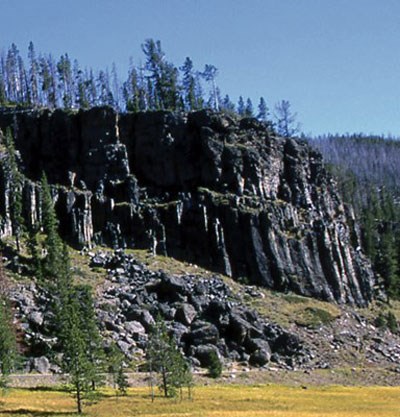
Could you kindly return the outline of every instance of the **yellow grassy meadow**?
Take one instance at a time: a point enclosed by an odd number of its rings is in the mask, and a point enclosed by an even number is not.
[[[217,386],[195,387],[193,400],[182,399],[182,401],[157,397],[152,404],[148,388],[130,388],[127,397],[115,397],[113,391],[108,389],[102,392],[102,398],[95,403],[87,405],[84,410],[86,415],[96,417],[162,416],[199,417],[313,417],[400,417],[400,387],[341,387],[337,386],[304,388],[273,385],[245,386],[235,385],[226,386]],[[52,390],[32,390],[14,389],[1,399],[0,416],[39,417],[64,416],[74,414],[74,402],[66,393]]]

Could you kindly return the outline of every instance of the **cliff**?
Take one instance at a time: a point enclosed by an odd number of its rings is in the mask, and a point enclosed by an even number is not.
[[[111,108],[95,108],[88,111],[71,112],[42,110],[14,112],[0,111],[0,129],[12,128],[23,171],[26,177],[24,192],[25,219],[34,224],[40,216],[38,179],[44,171],[53,187],[60,224],[60,233],[71,243],[78,246],[106,245],[116,247],[146,248],[157,253],[202,265],[218,272],[281,291],[293,291],[300,294],[338,302],[365,305],[373,298],[375,279],[369,264],[360,251],[354,216],[342,203],[333,181],[323,168],[321,155],[303,142],[277,137],[255,119],[236,120],[221,114],[203,111],[183,115],[166,112],[155,112],[117,115]],[[3,236],[12,233],[8,204],[10,188],[6,173],[3,169],[0,174],[0,213],[2,217],[1,232]]]

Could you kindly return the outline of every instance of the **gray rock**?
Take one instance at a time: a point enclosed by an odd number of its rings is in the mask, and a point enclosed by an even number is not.
[[[195,308],[190,304],[186,303],[184,303],[178,307],[176,311],[175,318],[177,320],[186,325],[190,325],[196,317],[197,316],[197,312]]]
[[[28,315],[28,319],[29,323],[32,327],[32,328],[37,329],[41,327],[43,325],[44,319],[43,313],[37,311],[33,311]]]
[[[44,356],[40,356],[42,357],[34,358],[33,360],[32,367],[33,365],[33,370],[34,370],[42,374],[46,374],[49,373],[50,369],[50,362],[48,358]]]
[[[219,340],[219,333],[218,328],[214,325],[210,323],[204,322],[196,322],[196,324],[189,335],[189,339],[193,345],[217,344]]]
[[[142,335],[146,333],[146,330],[142,324],[138,321],[129,321],[124,323],[124,327],[128,334],[129,334],[135,339],[138,335]]]
[[[253,352],[250,356],[249,360],[249,364],[253,366],[263,366],[269,362],[271,358],[271,351],[268,349],[257,349],[257,350]]]
[[[208,344],[209,345],[201,345],[196,347],[194,355],[199,361],[201,366],[204,367],[209,367],[211,364],[211,358],[213,354],[216,354],[220,358],[220,354],[216,346]]]

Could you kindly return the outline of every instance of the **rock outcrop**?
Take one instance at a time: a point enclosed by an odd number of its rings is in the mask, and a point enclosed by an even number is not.
[[[151,271],[121,250],[114,253],[98,252],[92,255],[91,266],[97,269],[101,268],[108,271],[104,284],[97,289],[96,309],[106,347],[113,341],[129,359],[143,360],[151,328],[159,317],[163,319],[175,341],[194,367],[209,367],[210,357],[214,351],[225,364],[240,363],[245,366],[261,367],[271,363],[285,369],[307,366],[313,354],[297,336],[266,320],[245,305],[241,299],[219,276],[187,275],[181,276]],[[27,369],[44,373],[58,370],[53,363],[58,353],[53,329],[54,321],[49,308],[52,296],[31,283],[20,285],[12,291],[11,298],[15,307],[20,328],[24,335]]]
[[[225,115],[204,111],[187,114],[156,112],[117,115],[111,108],[95,108],[75,113],[60,110],[46,111],[0,112],[0,128],[4,131],[8,126],[13,129],[23,171],[27,179],[24,194],[24,208],[28,221],[35,222],[40,215],[37,181],[44,171],[53,186],[62,235],[75,245],[86,246],[101,244],[116,247],[146,248],[157,253],[196,263],[236,278],[246,277],[250,282],[281,291],[291,290],[300,294],[338,302],[365,305],[374,297],[374,276],[368,262],[361,253],[353,214],[341,202],[332,179],[324,170],[320,154],[301,141],[277,137],[256,119],[236,120]],[[12,233],[7,204],[10,188],[4,170],[0,174],[0,208],[3,235]],[[190,311],[181,311],[181,315],[189,321]]]

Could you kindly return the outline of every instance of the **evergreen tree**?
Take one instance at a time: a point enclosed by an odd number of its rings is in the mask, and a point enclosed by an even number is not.
[[[58,61],[57,66],[59,84],[58,87],[59,91],[59,95],[62,99],[63,107],[69,109],[73,107],[75,94],[74,89],[74,82],[72,66],[71,61],[67,53],[60,57],[59,63]]]
[[[254,110],[252,102],[250,98],[248,98],[246,102],[246,105],[244,113],[245,117],[253,117],[254,115]]]
[[[61,276],[61,272],[65,266],[63,258],[63,245],[60,237],[58,233],[58,224],[50,187],[47,181],[47,177],[43,173],[41,180],[41,202],[42,224],[43,230],[45,234],[44,247],[46,254],[43,264],[42,273],[43,278],[49,285],[54,285],[54,279]]]
[[[58,340],[62,354],[61,368],[63,372],[69,376],[69,389],[76,401],[78,414],[82,412],[83,400],[90,397],[97,385],[101,381],[100,374],[103,362],[100,337],[96,322],[92,297],[89,288],[84,286],[73,286],[69,254],[66,246],[64,244],[62,256],[63,265],[57,278],[53,297],[55,301],[54,310]]]
[[[380,238],[380,245],[375,264],[377,271],[381,275],[384,280],[385,286],[387,290],[389,296],[396,298],[400,292],[398,270],[397,254],[395,248],[393,236],[391,232],[385,232]]]
[[[222,101],[221,108],[225,111],[229,113],[234,113],[235,111],[235,105],[231,100],[229,96],[230,95],[225,95]]]
[[[178,69],[171,63],[166,60],[165,54],[162,49],[160,41],[155,41],[152,39],[147,39],[142,46],[142,50],[144,53],[146,58],[145,69],[147,72],[148,85],[147,86],[147,92],[149,100],[149,107],[156,110],[161,109],[176,110],[180,102],[179,98]]]
[[[215,66],[210,64],[206,64],[203,72],[202,75],[206,82],[207,82],[211,85],[210,92],[210,98],[211,106],[214,110],[218,111],[219,109],[219,96],[217,93],[216,78],[218,74],[218,70]]]
[[[69,389],[74,396],[76,401],[78,414],[83,412],[83,402],[92,391],[92,384],[94,372],[93,366],[87,353],[87,345],[82,323],[81,311],[78,300],[71,294],[66,303],[62,306],[64,319],[61,323],[60,334],[62,353],[62,360],[61,367],[64,373],[69,374]]]
[[[56,66],[55,62],[51,55],[47,57],[40,57],[39,61],[40,69],[41,86],[42,94],[42,104],[50,108],[56,108],[58,103],[57,96]]]
[[[8,376],[16,366],[17,358],[16,336],[13,323],[11,306],[7,296],[8,285],[7,284],[7,277],[6,277],[2,262],[0,262],[0,388],[6,389],[8,382]]]
[[[276,104],[275,109],[275,115],[276,129],[278,134],[286,138],[291,137],[295,135],[300,132],[300,125],[296,122],[297,114],[292,112],[290,102],[286,100],[283,100]]]
[[[27,246],[28,252],[31,257],[31,273],[36,277],[37,281],[42,282],[43,278],[42,271],[42,259],[40,255],[39,247],[40,247],[38,238],[39,230],[36,225],[31,225],[27,232],[29,232],[28,237]]]
[[[115,343],[112,343],[109,350],[108,355],[108,371],[111,376],[112,380],[113,387],[117,390],[117,394],[121,395],[125,395],[128,387],[128,382],[127,377],[124,371],[124,361],[125,357],[121,350],[117,347]]]
[[[7,156],[5,161],[7,174],[9,179],[10,191],[10,199],[9,203],[11,222],[16,241],[17,251],[20,252],[20,240],[24,226],[24,220],[22,212],[22,199],[23,177],[19,170],[16,155],[13,137],[10,128],[8,128],[5,137],[5,145],[7,152]]]
[[[8,98],[8,101],[18,103],[21,96],[21,89],[19,71],[19,64],[18,66],[19,58],[19,51],[14,42],[8,50],[5,65],[7,75],[6,80],[6,86]]]
[[[193,64],[192,60],[187,56],[183,65],[180,69],[182,72],[182,84],[184,96],[184,100],[185,110],[188,111],[194,110],[198,108],[198,102],[196,96],[196,80],[194,72]]]
[[[33,42],[31,41],[28,48],[29,72],[29,79],[30,93],[31,103],[34,105],[39,105],[39,88],[38,84],[39,70],[39,64],[37,60],[36,54]]]
[[[5,79],[3,69],[3,67],[0,61],[0,105],[3,106],[7,103],[7,97],[6,90]]]
[[[128,78],[123,85],[123,96],[125,104],[126,110],[136,112],[140,111],[140,102],[139,85],[138,74],[136,69],[132,62],[131,62],[128,74]]]
[[[165,397],[175,397],[180,389],[184,386],[191,387],[191,373],[190,368],[187,363],[172,337],[168,335],[167,329],[162,319],[158,318],[155,325],[152,330],[149,339],[146,351],[146,357],[148,368],[151,372],[156,372],[160,374],[161,379],[160,384],[160,388],[163,392]]]
[[[98,104],[105,105],[113,107],[114,105],[114,98],[111,90],[110,79],[110,75],[107,69],[106,71],[101,70],[98,74],[97,81]]]
[[[74,83],[76,87],[75,95],[74,99],[75,103],[75,106],[81,109],[85,110],[90,108],[89,96],[88,89],[88,81],[85,77],[83,71],[79,68],[79,64],[75,59],[73,66],[73,73]]]
[[[240,116],[244,116],[245,114],[245,104],[242,96],[239,96],[238,104],[237,107],[237,111]]]
[[[269,112],[265,99],[262,97],[260,97],[260,101],[259,101],[257,118],[258,120],[266,122],[268,118]]]
[[[90,71],[85,71],[85,83],[89,105],[89,107],[92,107],[98,105],[98,93],[95,80],[94,74],[92,69],[88,70]]]
[[[95,390],[98,385],[102,383],[101,373],[104,372],[106,358],[102,346],[102,340],[99,329],[94,307],[94,302],[90,286],[80,285],[73,288],[73,295],[79,302],[81,323],[80,324],[86,345],[86,354],[91,365],[93,373],[92,377],[91,386],[92,390]]]

